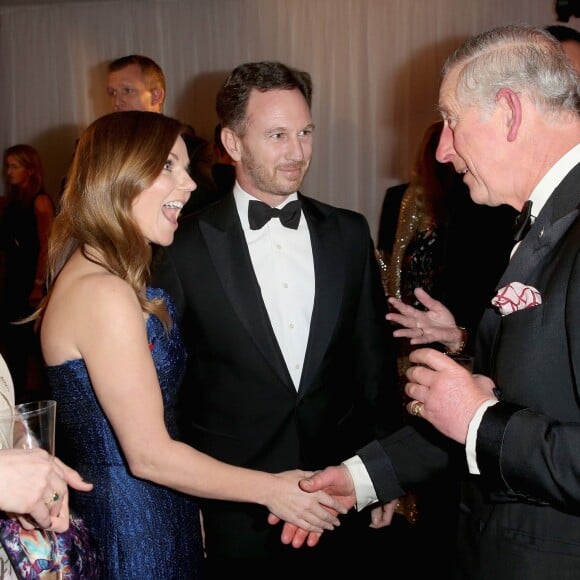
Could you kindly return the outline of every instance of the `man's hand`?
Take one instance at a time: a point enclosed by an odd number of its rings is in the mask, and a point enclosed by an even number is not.
[[[444,435],[464,445],[465,443],[469,424],[478,408],[487,400],[496,400],[493,390],[495,386],[492,380],[482,375],[473,375],[450,357],[433,349],[423,348],[412,351],[409,357],[412,366],[405,372],[408,380],[404,391],[412,400],[406,407],[411,414],[416,401],[423,402],[419,415],[428,421]]]
[[[388,526],[392,523],[392,519],[397,507],[399,504],[399,499],[397,498],[387,503],[374,507],[371,511],[371,522],[370,527],[377,529]]]
[[[346,508],[350,509],[355,505],[356,499],[353,481],[347,468],[343,466],[333,466],[325,469],[308,478],[301,480],[299,484],[302,490],[310,492],[323,491],[332,496]],[[308,532],[294,525],[285,522],[281,534],[281,541],[285,544],[290,544],[295,548],[299,548],[306,543],[310,547],[316,546],[322,533],[314,532]],[[280,519],[269,513],[268,522],[273,525],[279,523]]]

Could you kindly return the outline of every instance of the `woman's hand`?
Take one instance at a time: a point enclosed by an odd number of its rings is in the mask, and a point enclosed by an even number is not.
[[[386,319],[403,327],[394,330],[393,335],[397,338],[409,338],[410,345],[420,345],[438,342],[442,344],[452,353],[460,350],[465,341],[465,330],[457,326],[453,315],[442,303],[434,299],[422,288],[415,288],[414,293],[416,298],[427,310],[420,310],[391,296],[388,301],[395,311],[387,314]]]
[[[391,525],[393,516],[396,511],[399,504],[399,499],[397,498],[387,503],[375,507],[371,509],[371,522],[370,527],[377,529]]]
[[[44,528],[59,532],[66,531],[69,525],[68,492],[68,484],[81,491],[89,491],[93,485],[83,481],[79,474],[43,450],[37,449],[4,449],[0,451],[0,508],[12,517],[16,517],[25,529]]]

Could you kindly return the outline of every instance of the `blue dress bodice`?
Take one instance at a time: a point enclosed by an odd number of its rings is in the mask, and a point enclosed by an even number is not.
[[[86,522],[105,563],[106,578],[117,580],[143,578],[165,580],[188,580],[197,578],[202,556],[201,535],[198,506],[194,499],[177,491],[134,477],[129,470],[121,448],[113,430],[95,396],[84,360],[78,358],[47,369],[52,397],[57,401],[57,452],[88,481],[94,484],[92,492],[71,492],[71,506]],[[178,392],[185,369],[186,354],[179,330],[175,322],[168,334],[159,319],[151,314],[146,321],[147,334],[162,393],[167,430],[172,437],[178,438],[175,410]],[[147,298],[164,297],[173,321],[175,317],[173,302],[163,290],[147,288]],[[114,375],[115,369],[109,371]]]

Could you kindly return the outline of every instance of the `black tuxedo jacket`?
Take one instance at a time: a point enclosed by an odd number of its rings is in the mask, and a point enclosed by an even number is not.
[[[486,411],[477,435],[477,456],[481,474],[470,476],[464,503],[465,525],[460,538],[464,578],[521,579],[578,578],[580,573],[580,169],[579,164],[569,173],[552,194],[514,255],[497,285],[498,289],[514,281],[535,287],[542,296],[542,304],[503,316],[490,307],[484,314],[478,333],[476,371],[491,376],[502,391],[502,401]],[[427,448],[424,440],[409,427],[394,435],[369,445],[361,451],[382,500],[397,496],[397,486],[405,487],[416,479],[424,480],[441,459],[441,448]],[[432,458],[419,464],[409,459],[409,452]]]
[[[329,206],[300,194],[311,238],[315,275],[315,296],[306,357],[298,392],[292,382],[267,315],[232,195],[200,213],[184,218],[172,245],[156,258],[154,284],[168,289],[176,303],[180,324],[188,349],[188,370],[183,385],[183,411],[186,441],[199,450],[231,464],[274,472],[295,468],[318,469],[346,458],[367,441],[400,424],[401,408],[390,328],[384,318],[386,307],[368,224],[361,214]],[[206,500],[202,505],[208,553],[221,557],[262,556],[280,548],[279,529],[267,525],[267,511],[259,506]],[[324,534],[331,542],[336,534]]]

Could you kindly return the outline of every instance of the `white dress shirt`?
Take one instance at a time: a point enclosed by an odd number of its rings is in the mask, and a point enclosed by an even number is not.
[[[234,189],[234,197],[249,251],[254,271],[260,287],[263,300],[274,332],[295,387],[298,391],[305,357],[314,300],[315,282],[313,256],[308,226],[302,213],[297,230],[283,226],[277,217],[271,219],[260,230],[250,230],[248,218],[248,209],[249,201],[256,199],[244,191],[236,181]],[[292,200],[299,199],[295,193],[290,195],[278,206],[279,210]]]

